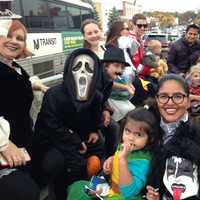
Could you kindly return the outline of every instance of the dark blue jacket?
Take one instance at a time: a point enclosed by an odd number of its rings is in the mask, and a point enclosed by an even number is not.
[[[200,42],[199,40],[192,45],[189,45],[185,38],[180,38],[180,39],[173,43],[170,48],[168,54],[167,62],[170,74],[171,73],[186,73],[189,69],[191,65],[190,60],[190,56],[195,52],[200,50]]]

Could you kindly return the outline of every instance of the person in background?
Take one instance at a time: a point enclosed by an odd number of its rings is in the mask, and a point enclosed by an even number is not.
[[[123,49],[125,56],[126,61],[128,62],[133,69],[134,70],[135,70],[135,66],[133,64],[131,60],[132,54],[133,56],[136,52],[138,47],[138,44],[130,37],[129,36],[129,27],[127,22],[123,21],[116,21],[111,24],[109,28],[107,37],[106,42],[106,48],[108,48],[111,46],[119,47],[119,48]]]
[[[170,47],[167,58],[167,62],[169,70],[169,72],[178,74],[182,75],[186,76],[185,75],[189,70],[191,65],[190,60],[190,58],[195,52],[200,50],[200,42],[198,38],[199,36],[199,26],[198,26],[195,24],[191,24],[187,26],[185,35],[181,38],[174,42]]]
[[[177,135],[182,134],[181,138],[178,141],[182,138],[184,139],[185,135],[189,138],[193,140],[195,145],[199,146],[200,142],[199,131],[200,130],[198,126],[192,123],[191,119],[188,113],[188,110],[190,106],[189,86],[184,78],[179,75],[173,74],[167,74],[162,77],[159,81],[155,104],[158,110],[158,114],[160,114],[160,125],[163,131],[162,138],[160,145],[160,153],[156,153],[157,157],[154,161],[152,165],[152,170],[149,177],[150,177],[149,186],[147,186],[147,199],[151,200],[162,199],[164,194],[168,196],[166,197],[171,197],[167,192],[166,188],[163,185],[163,178],[164,174],[162,170],[164,169],[161,163],[162,155],[167,151],[165,151],[176,139]],[[190,148],[190,143],[185,142],[182,148],[186,149]],[[179,157],[185,158],[183,154],[174,154]],[[149,103],[145,102],[150,105],[150,101]]]
[[[114,81],[113,85],[113,89],[111,95],[109,99],[109,104],[113,110],[113,113],[112,118],[117,121],[119,121],[131,110],[135,108],[135,106],[128,100],[131,99],[134,95],[135,91],[135,87],[133,85],[136,75],[135,67],[133,65],[131,59],[131,55],[135,52],[137,48],[137,44],[129,37],[129,31],[128,24],[125,22],[121,21],[117,21],[112,24],[109,28],[108,34],[106,42],[106,48],[114,47],[118,47],[122,49],[124,53],[126,61],[127,62],[128,62],[130,66],[126,67],[121,76],[120,76]]]
[[[100,59],[103,59],[106,48],[105,47],[102,43],[102,33],[100,27],[100,26],[95,20],[91,19],[88,19],[84,20],[81,26],[81,31],[84,37],[84,42],[83,46],[84,48],[88,48],[94,52]],[[115,151],[116,144],[118,140],[119,130],[119,125],[111,118],[111,114],[113,113],[112,109],[109,105],[108,102],[105,102],[104,109],[102,115],[102,125],[100,129],[102,133],[105,138],[106,157],[112,155]],[[101,86],[97,89],[102,90]]]
[[[143,68],[143,65],[141,64],[144,54],[144,42],[143,37],[148,27],[147,20],[145,16],[139,13],[137,14],[135,14],[132,18],[132,26],[133,30],[130,31],[130,35],[129,36],[137,43],[138,47],[136,52],[133,56],[132,54],[132,62],[135,68],[136,68],[137,74],[139,74]],[[153,93],[153,89],[149,81],[146,81],[141,78],[137,78],[137,82],[136,80],[134,84],[135,88],[136,88],[134,97],[131,100],[132,103],[137,106],[142,105],[144,105],[144,101],[149,95],[149,93]]]
[[[96,53],[99,58],[102,59],[105,51],[105,48],[103,44],[102,46],[102,32],[100,28],[100,26],[95,20],[91,19],[87,19],[85,20],[84,20],[81,26],[81,33],[83,34],[84,40],[83,47],[91,49],[94,53]]]
[[[186,77],[189,83],[190,95],[191,105],[190,110],[192,115],[200,115],[200,64],[196,64],[198,65],[191,66],[190,70],[187,76]]]
[[[154,90],[155,92],[156,90],[157,84],[159,79],[165,74],[166,74],[168,69],[167,65],[164,60],[164,59],[161,58],[161,52],[162,46],[160,41],[156,40],[150,40],[147,45],[147,49],[142,60],[143,67],[144,67],[140,75],[142,77],[146,80],[150,81],[153,86]]]
[[[0,126],[5,130],[0,132],[2,141],[4,137],[4,145],[0,147],[1,162],[3,159],[4,163],[0,162],[0,195],[2,199],[11,200],[15,199],[22,200],[28,199],[31,200],[39,200],[39,190],[37,186],[30,176],[29,169],[30,153],[29,148],[33,134],[32,129],[32,121],[29,113],[33,98],[33,89],[45,91],[48,90],[46,86],[30,82],[28,73],[14,60],[27,57],[30,53],[26,48],[27,31],[24,25],[19,20],[0,20],[0,86],[2,94],[0,100],[0,116],[8,122]],[[5,132],[5,136],[1,134]]]
[[[147,21],[145,16],[141,14],[135,14],[132,19],[133,29],[134,30],[130,31],[130,37],[134,39],[134,41],[138,44],[138,48],[136,53],[133,55],[132,56],[132,60],[133,64],[138,71],[140,71],[142,67],[141,62],[144,55],[144,44],[143,37],[148,26]]]
[[[159,126],[157,122],[156,118],[151,108],[140,107],[128,113],[122,123],[121,128],[121,142],[118,147],[117,151],[115,152],[114,156],[110,157],[104,162],[103,167],[104,174],[108,175],[110,180],[110,188],[107,193],[102,196],[102,199],[107,200],[117,199],[118,200],[141,199],[141,190],[145,187],[150,167],[151,160],[154,152],[158,146],[159,142]],[[69,187],[69,191],[67,200],[89,200],[94,198],[93,194],[89,195],[84,192],[84,186],[90,184],[86,181],[78,181],[73,184]],[[101,189],[98,190],[98,184],[96,191],[101,197]]]

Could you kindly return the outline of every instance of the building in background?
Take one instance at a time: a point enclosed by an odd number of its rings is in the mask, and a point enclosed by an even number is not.
[[[137,13],[141,13],[142,11],[142,6],[137,4],[137,0],[133,1],[134,0],[93,0],[94,4],[96,7],[96,9],[99,14],[101,26],[104,33],[106,33],[108,29],[107,23],[108,25],[108,20],[109,14],[112,8],[115,7],[119,12],[122,19],[126,19],[128,20],[132,19],[132,16]]]

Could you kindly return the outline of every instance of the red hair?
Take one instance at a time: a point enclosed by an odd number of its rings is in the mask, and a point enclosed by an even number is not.
[[[23,31],[24,32],[25,40],[25,47],[21,54],[22,55],[20,55],[15,59],[21,58],[25,58],[33,54],[31,52],[27,50],[26,45],[27,34],[27,30],[23,24],[18,20],[12,20],[12,23],[9,29],[8,35],[9,34],[19,29]]]

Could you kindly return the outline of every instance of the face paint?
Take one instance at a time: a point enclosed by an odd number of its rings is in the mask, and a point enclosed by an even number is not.
[[[80,55],[75,58],[72,67],[72,72],[75,83],[76,91],[76,99],[80,101],[84,101],[88,99],[89,91],[92,80],[94,73],[94,60],[88,55],[82,54],[84,55]]]
[[[199,186],[197,174],[197,166],[190,161],[186,159],[174,156],[170,157],[172,158],[167,159],[166,163],[164,176],[163,179],[164,184],[167,189],[173,197],[174,200],[184,199],[198,194]]]

